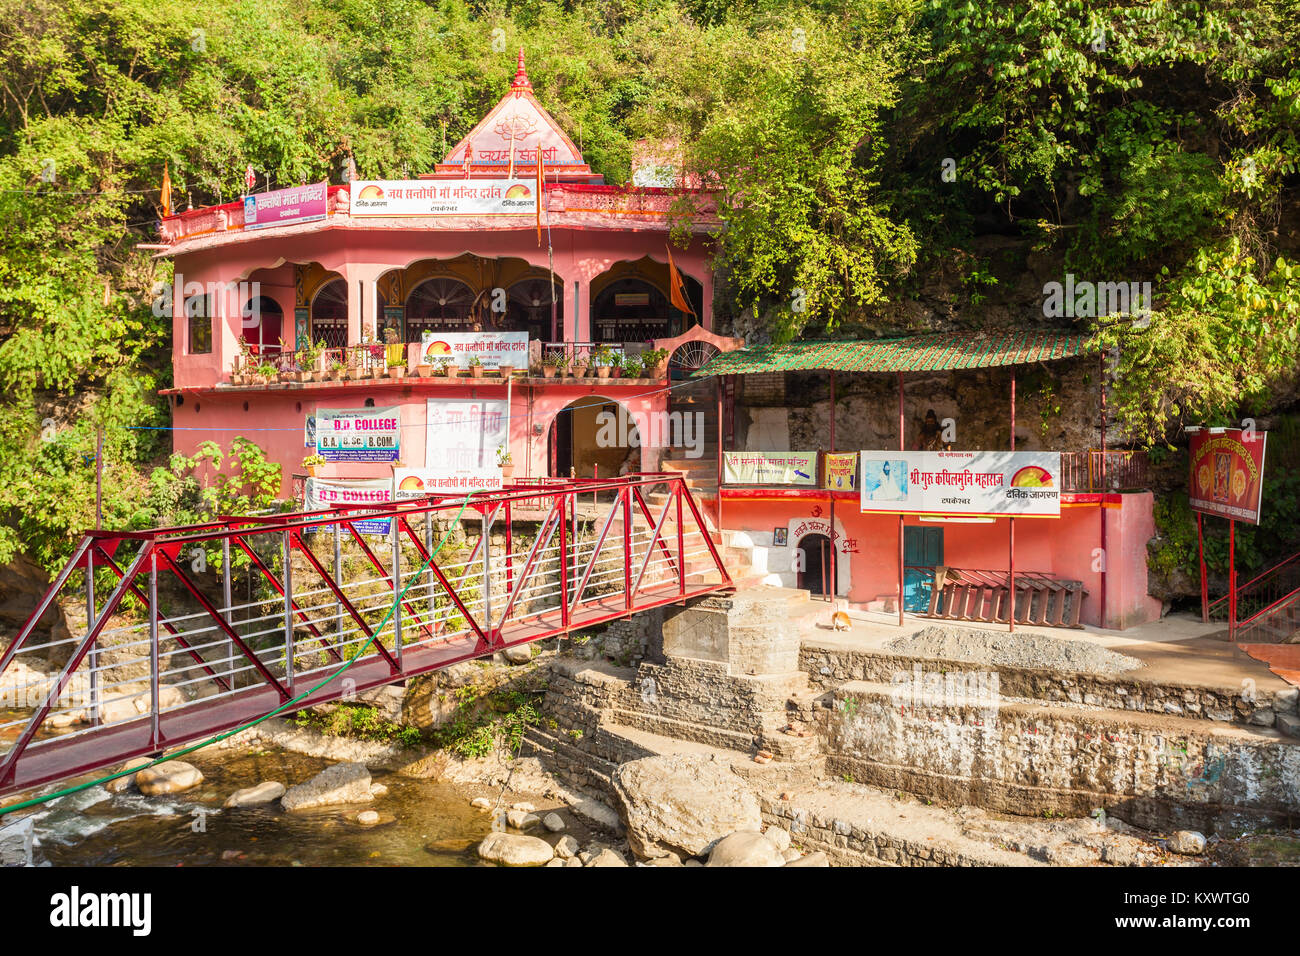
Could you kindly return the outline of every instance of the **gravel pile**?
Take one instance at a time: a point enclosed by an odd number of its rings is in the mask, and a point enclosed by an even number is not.
[[[958,627],[929,626],[909,636],[897,638],[885,645],[886,650],[926,657],[1008,667],[1042,668],[1060,671],[1105,674],[1117,673],[1144,666],[1141,661],[1089,642],[1056,638],[1034,633],[1002,633]]]

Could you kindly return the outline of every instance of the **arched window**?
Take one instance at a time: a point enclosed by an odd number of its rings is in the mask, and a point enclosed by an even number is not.
[[[552,340],[551,285],[549,277],[531,277],[520,281],[509,287],[506,306],[507,311],[499,328],[504,331],[527,331],[531,339]],[[562,281],[557,277],[555,281],[556,318],[555,329],[556,337],[562,337],[563,323],[563,296]]]
[[[243,305],[241,311],[241,334],[247,343],[252,354],[261,354],[280,350],[279,341],[283,333],[283,312],[276,299],[263,295],[249,298]]]
[[[206,354],[212,352],[212,320],[215,310],[215,298],[211,293],[191,295],[185,299],[184,312],[187,318],[188,344],[188,354]]]
[[[677,313],[671,309],[667,297],[648,281],[632,278],[614,280],[598,293],[592,306],[591,322],[593,339],[599,342],[643,342],[651,339],[669,337],[679,334]]]
[[[347,285],[345,279],[339,278],[331,281],[322,287],[316,294],[311,304],[309,333],[312,342],[324,341],[329,348],[346,348],[348,316]]]
[[[406,303],[406,317],[407,341],[419,342],[424,331],[472,331],[474,295],[470,287],[459,280],[448,277],[435,277],[420,283],[410,294]]]

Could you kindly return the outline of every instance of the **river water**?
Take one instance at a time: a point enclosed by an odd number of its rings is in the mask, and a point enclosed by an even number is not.
[[[206,777],[200,786],[182,794],[147,798],[135,790],[112,795],[100,786],[70,795],[31,813],[35,828],[34,861],[59,866],[369,866],[480,866],[474,847],[493,829],[492,817],[469,806],[473,794],[496,795],[480,788],[472,792],[449,784],[375,772],[373,781],[385,784],[390,792],[368,805],[329,808],[288,814],[276,802],[262,807],[225,809],[221,805],[233,791],[272,779],[290,785],[308,780],[332,762],[282,751],[223,752],[208,757],[199,752],[189,759]],[[356,824],[355,817],[361,808],[378,810],[383,822],[370,828]]]

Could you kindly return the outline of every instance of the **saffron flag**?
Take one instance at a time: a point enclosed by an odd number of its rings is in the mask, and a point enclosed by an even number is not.
[[[674,263],[670,247],[666,246],[670,276],[670,301],[674,308],[691,315],[698,321],[698,317],[691,306],[687,297],[683,278]]]
[[[472,140],[467,140],[466,144],[466,148],[463,166],[466,178],[470,178],[472,159]]]
[[[539,138],[537,153],[536,182],[536,224],[538,245],[541,246],[541,213],[543,201],[544,183],[544,168],[540,140]]]
[[[162,213],[163,217],[171,217],[171,183],[169,173],[169,163],[165,161],[164,175],[162,180],[161,197]]]

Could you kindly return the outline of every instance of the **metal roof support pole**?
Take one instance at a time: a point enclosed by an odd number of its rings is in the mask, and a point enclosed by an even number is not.
[[[151,549],[149,569],[149,621],[150,643],[150,692],[151,742],[154,749],[158,748],[160,741],[160,722],[159,705],[160,695],[158,609],[157,598],[158,591],[157,556],[156,549]],[[52,693],[51,700],[55,699]]]
[[[905,516],[900,512],[898,519],[897,543],[898,547],[898,623],[901,628],[904,624],[904,611],[903,607],[904,587],[904,528]],[[899,448],[900,452],[905,451],[904,424],[904,408],[903,371],[898,371],[898,416]]]
[[[294,610],[292,574],[292,548],[290,538],[290,533],[287,529],[282,532],[284,621],[285,633],[285,685],[291,696],[294,689],[294,644],[293,640],[294,626]]]
[[[829,497],[830,549],[830,577],[831,583],[828,595],[833,612],[836,604],[835,600],[838,594],[838,581],[837,566],[838,546],[836,541],[834,488],[829,488],[828,493]],[[835,451],[836,389],[835,369],[830,369],[829,394],[830,405],[829,414],[829,450],[832,455]]]
[[[233,602],[232,591],[230,537],[222,537],[222,582],[224,606],[222,616],[228,625],[233,624]],[[234,689],[235,649],[233,642],[227,639],[226,644],[226,650],[229,667],[228,676],[229,689]]]
[[[100,722],[99,690],[97,649],[92,645],[89,657],[89,700],[90,722],[92,726],[98,726]],[[87,628],[93,627],[96,620],[94,576],[94,548],[86,554],[86,582]]]
[[[1010,600],[1009,621],[1009,632],[1014,632],[1014,617],[1016,609],[1014,546],[1014,516],[1009,516],[1009,596]],[[1015,419],[1016,385],[1014,366],[1010,370],[1010,451],[1015,452]]]
[[[401,570],[401,548],[399,524],[399,519],[396,515],[389,518],[393,567],[392,571],[393,585],[395,598],[402,594]],[[393,616],[394,638],[394,656],[400,667],[402,659],[402,609],[400,600],[395,600]]]

